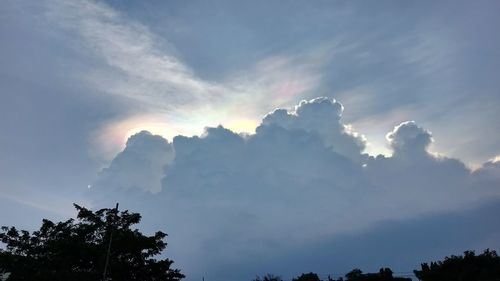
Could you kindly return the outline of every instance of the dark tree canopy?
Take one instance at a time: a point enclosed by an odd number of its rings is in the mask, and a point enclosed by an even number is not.
[[[381,268],[378,273],[364,273],[359,269],[355,269],[345,275],[347,281],[411,281],[411,278],[395,277],[393,275],[393,271],[389,268]],[[328,280],[332,281],[336,281],[337,280],[331,279]],[[338,280],[343,280],[342,278]]]
[[[495,251],[491,251],[487,249],[482,254],[476,255],[474,251],[466,251],[463,256],[456,256],[446,257],[443,261],[431,262],[431,264],[423,263],[421,266],[421,270],[415,270],[414,273],[420,280],[427,281],[444,281],[449,280],[472,281],[500,281],[500,258]]]
[[[364,273],[359,269],[354,269],[345,275],[345,279],[341,277],[337,279],[328,276],[327,281],[345,281],[343,280],[350,281],[411,281],[411,278],[394,277],[391,269],[387,268],[382,268],[376,273]],[[292,280],[294,281],[322,281],[316,273],[311,272],[309,273],[304,273],[297,277]]]
[[[126,211],[120,212],[116,209],[102,209],[95,212],[75,204],[78,214],[76,220],[72,219],[62,222],[55,223],[49,220],[44,220],[40,229],[32,233],[12,227],[2,227],[0,234],[0,241],[5,244],[4,250],[0,250],[0,269],[11,273],[9,281],[27,280],[48,281],[64,281],[71,280],[93,281],[102,280],[109,240],[112,232],[112,243],[106,280],[133,281],[175,281],[180,280],[185,276],[177,269],[171,269],[172,260],[155,258],[167,247],[164,239],[167,235],[161,232],[157,232],[151,236],[143,235],[139,230],[129,228],[140,222],[141,218],[140,214]]]
[[[308,273],[304,273],[299,276],[298,277],[293,279],[293,281],[321,281],[319,277],[316,273],[310,272]]]

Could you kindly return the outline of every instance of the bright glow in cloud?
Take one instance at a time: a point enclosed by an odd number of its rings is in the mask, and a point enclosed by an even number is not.
[[[175,53],[164,40],[157,37],[142,24],[125,19],[118,13],[105,4],[92,1],[71,2],[54,0],[49,16],[70,31],[79,34],[85,46],[106,62],[107,68],[96,69],[85,77],[98,91],[120,97],[133,103],[131,117],[109,122],[98,131],[100,152],[112,151],[118,149],[130,135],[142,130],[148,130],[168,138],[178,134],[189,135],[199,134],[205,126],[214,126],[222,124],[238,132],[253,132],[263,112],[290,103],[298,97],[314,89],[320,82],[320,68],[332,57],[332,51],[326,47],[303,55],[270,57],[257,62],[253,68],[238,73],[219,82],[208,81],[201,79],[186,65],[176,57]]]

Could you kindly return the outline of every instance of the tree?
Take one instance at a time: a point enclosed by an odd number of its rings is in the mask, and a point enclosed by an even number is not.
[[[280,276],[276,276],[272,274],[267,274],[262,277],[258,276],[252,281],[282,281],[282,278]]]
[[[81,281],[104,280],[103,275],[110,238],[112,236],[112,242],[109,253],[109,263],[105,280],[136,281],[178,281],[185,277],[178,269],[171,269],[172,260],[155,258],[166,248],[167,244],[163,239],[168,235],[159,231],[151,236],[146,236],[136,229],[129,228],[140,222],[141,218],[140,214],[126,211],[120,212],[116,209],[102,209],[95,212],[75,204],[78,214],[76,220],[72,219],[62,222],[55,223],[49,220],[43,220],[41,228],[33,233],[23,230],[19,231],[14,227],[2,227],[0,233],[0,241],[5,244],[5,249],[0,251],[0,268],[11,273],[9,281],[27,280],[50,281],[68,280]]]
[[[312,272],[308,272],[310,273],[303,273],[298,277],[293,279],[293,281],[321,281],[321,280],[317,274]]]
[[[381,268],[378,273],[364,273],[359,269],[355,269],[345,275],[347,279],[347,281],[411,281],[411,279],[410,278],[398,277],[393,277],[393,271],[389,268]]]
[[[345,276],[347,279],[348,280],[357,280],[361,279],[364,276],[361,270],[356,268],[357,269],[354,269],[345,275]]]
[[[487,249],[481,255],[476,255],[474,251],[466,251],[463,256],[456,256],[446,257],[443,261],[431,262],[430,265],[426,263],[421,264],[421,270],[415,270],[414,273],[420,280],[427,281],[457,280],[466,281],[500,281],[500,258],[495,251],[491,251]]]

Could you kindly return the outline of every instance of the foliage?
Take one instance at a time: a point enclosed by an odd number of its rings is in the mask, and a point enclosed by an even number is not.
[[[355,269],[345,275],[347,281],[410,281],[412,280],[408,278],[394,277],[393,275],[393,271],[389,268],[381,268],[378,273],[364,273],[359,269]],[[337,280],[331,279],[328,280],[331,281],[335,281]],[[343,279],[341,278],[337,281],[342,281]]]
[[[411,279],[407,278],[393,277],[393,273],[391,269],[387,268],[381,268],[378,273],[364,273],[359,269],[354,269],[345,275],[346,279],[342,278],[336,279],[329,276],[328,277],[327,281],[345,281],[343,280],[350,281],[411,281]],[[293,281],[322,281],[316,273],[311,272],[309,273],[304,273],[298,277],[294,278]]]
[[[421,270],[415,270],[414,273],[420,280],[427,281],[459,280],[462,281],[500,281],[500,258],[495,251],[491,251],[487,249],[481,255],[476,255],[474,251],[466,251],[463,256],[456,256],[446,257],[443,261],[431,262],[430,265],[426,263],[421,264]]]
[[[317,274],[312,272],[308,272],[310,273],[304,273],[298,277],[293,279],[293,281],[321,281]]]
[[[72,219],[62,222],[55,223],[49,220],[43,220],[41,228],[33,233],[11,227],[2,227],[0,233],[0,241],[5,244],[5,249],[0,251],[0,268],[11,273],[9,281],[26,280],[51,281],[66,280],[83,281],[102,280],[108,244],[112,234],[112,244],[110,252],[107,280],[133,281],[137,280],[146,281],[175,281],[180,280],[185,276],[177,269],[171,269],[172,259],[155,259],[168,245],[163,241],[167,234],[158,232],[151,236],[144,235],[136,229],[132,230],[131,226],[139,223],[141,219],[140,214],[126,211],[120,212],[116,209],[102,209],[94,212],[75,204],[78,214],[76,220]]]
[[[257,276],[253,281],[283,281],[281,277],[280,276],[276,276],[272,274],[267,274],[262,277]]]

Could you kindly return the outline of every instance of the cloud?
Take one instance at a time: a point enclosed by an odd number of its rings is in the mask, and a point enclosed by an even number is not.
[[[478,186],[482,186],[487,187],[493,190],[498,189],[498,185],[500,181],[500,156],[496,156],[496,157],[490,160],[485,163],[478,169],[474,171],[472,175],[474,180]]]
[[[354,267],[358,267],[367,272],[375,272],[381,267],[389,267],[395,271],[397,275],[410,275],[412,270],[420,267],[420,263],[440,260],[451,254],[460,254],[466,250],[474,250],[480,252],[487,248],[496,249],[500,248],[500,242],[497,238],[500,233],[500,218],[497,214],[500,210],[500,201],[496,200],[479,205],[472,205],[462,210],[433,214],[411,219],[399,220],[385,220],[361,232],[327,236],[317,240],[307,241],[290,248],[257,259],[247,258],[244,263],[234,262],[227,269],[228,280],[242,279],[244,275],[249,280],[252,276],[269,272],[282,275],[286,279],[290,280],[301,273],[313,271],[319,273],[321,278],[325,278],[329,275],[337,277],[342,277]],[[216,279],[220,273],[216,272],[213,276],[205,275],[206,278]]]
[[[95,62],[90,71],[79,73],[75,76],[82,80],[98,94],[104,95],[122,104],[120,113],[103,124],[95,134],[97,139],[104,138],[120,130],[119,135],[125,135],[129,131],[123,128],[137,127],[148,128],[148,124],[138,124],[138,120],[148,119],[152,116],[166,126],[181,127],[176,133],[195,135],[200,133],[205,126],[216,126],[221,123],[238,131],[253,131],[261,113],[280,105],[292,102],[300,95],[304,96],[319,85],[321,78],[321,69],[332,56],[330,50],[319,49],[291,55],[273,54],[259,57],[254,64],[220,78],[216,81],[202,78],[188,65],[182,60],[182,50],[177,50],[170,42],[168,36],[159,36],[150,30],[148,26],[136,20],[132,20],[105,3],[96,1],[84,1],[72,2],[56,0],[47,0],[47,17],[56,27],[68,33],[75,42],[73,48],[89,57],[88,61]],[[105,152],[110,150],[106,143],[98,142],[98,148]]]
[[[289,130],[304,130],[310,133],[317,134],[324,141],[324,145],[331,148],[334,151],[354,160],[361,160],[362,153],[366,146],[366,142],[363,136],[351,130],[349,126],[342,124],[341,120],[342,116],[343,108],[342,104],[333,99],[325,98],[317,98],[309,101],[303,100],[293,109],[289,111],[285,109],[278,109],[264,117],[263,124],[275,124]]]
[[[286,252],[300,244],[328,237],[358,233],[383,221],[411,219],[443,212],[453,212],[488,199],[500,197],[497,160],[492,160],[474,173],[459,160],[428,152],[432,134],[412,121],[402,123],[386,136],[394,155],[388,157],[381,155],[375,157],[362,154],[365,140],[342,122],[343,105],[333,99],[317,98],[307,101],[303,101],[290,110],[280,108],[265,116],[254,134],[239,134],[220,126],[207,128],[201,136],[176,136],[171,144],[161,137],[142,132],[130,138],[126,147],[101,174],[91,195],[98,202],[107,196],[144,212],[146,217],[161,212],[151,225],[157,226],[164,225],[171,229],[172,252],[180,264],[191,273],[212,272],[211,266],[251,262]]]
[[[365,170],[372,183],[382,187],[386,190],[388,199],[396,201],[405,206],[403,213],[410,213],[443,210],[457,207],[481,195],[481,191],[471,189],[471,183],[470,170],[459,160],[428,152],[429,146],[433,140],[430,132],[419,126],[413,121],[406,121],[395,127],[386,137],[393,152],[391,157],[380,155],[368,159]]]
[[[88,81],[104,92],[129,98],[146,106],[158,109],[170,108],[174,104],[195,103],[209,99],[214,99],[220,90],[218,85],[197,78],[191,69],[178,59],[173,49],[164,43],[145,26],[137,22],[126,20],[122,15],[105,4],[94,1],[87,1],[71,2],[54,0],[49,2],[49,18],[55,21],[64,28],[76,34],[84,44],[85,48],[104,61],[108,68],[101,67],[87,77]],[[165,50],[161,48],[162,44]]]
[[[386,137],[389,142],[391,147],[393,150],[396,157],[402,155],[408,154],[412,155],[425,153],[432,141],[432,136],[430,132],[420,127],[413,121],[408,121],[402,123],[394,128],[392,132],[388,133]]]
[[[304,208],[290,209],[289,204],[306,204],[315,201],[316,207],[329,209],[331,204],[348,205],[350,201],[368,197],[371,192],[363,189],[368,183],[363,180],[361,167],[353,163],[347,158],[325,147],[321,139],[302,130],[289,130],[273,125],[261,125],[254,135],[238,135],[222,127],[208,128],[203,137],[175,137],[173,143],[177,157],[167,170],[163,183],[164,197],[181,199],[181,205],[201,205],[209,208],[204,210],[206,229],[229,228],[235,230],[231,225],[240,225],[241,215],[249,221],[249,225],[255,224],[255,229],[246,230],[248,235],[262,239],[266,237],[281,237],[283,231],[296,234],[289,235],[295,239],[303,236],[302,225],[293,224],[294,219],[309,225],[312,234],[313,227],[318,227],[315,220],[307,221],[312,217],[322,217],[320,221],[333,214],[316,214],[316,208]],[[221,217],[226,219],[224,223],[218,223]],[[228,211],[236,216],[228,218]],[[266,232],[259,232],[260,228],[266,229]],[[342,202],[341,197],[348,201]]]
[[[320,221],[335,213],[338,223],[337,228],[352,228],[384,218],[419,215],[423,213],[457,208],[471,201],[498,195],[497,188],[485,188],[486,182],[491,186],[497,184],[496,170],[498,161],[491,160],[480,169],[473,172],[459,160],[428,152],[433,135],[412,121],[403,122],[386,135],[394,154],[390,158],[382,155],[375,157],[362,154],[366,140],[341,122],[343,107],[338,101],[326,98],[318,98],[308,101],[302,101],[291,110],[277,109],[264,117],[255,134],[238,134],[221,126],[206,128],[204,135],[190,137],[176,136],[171,144],[160,136],[154,136],[147,132],[138,133],[129,139],[125,149],[100,174],[95,186],[116,188],[138,188],[170,198],[182,198],[203,204],[238,210],[256,217],[267,215],[269,224],[277,224],[272,218],[272,209],[276,211],[276,218],[285,217],[291,202],[299,204],[302,200],[316,202],[315,208],[306,211],[300,210],[297,215],[305,221],[310,217],[316,217]],[[264,214],[251,207],[255,202],[270,206]],[[350,210],[349,215],[341,214],[331,204]],[[316,208],[327,210],[326,214],[316,215]],[[347,223],[352,217],[357,217],[357,223]],[[397,208],[403,208],[397,213],[393,213]],[[287,222],[283,222],[283,227],[288,227]],[[360,214],[366,211],[370,214]]]
[[[98,176],[98,179],[94,185],[96,188],[104,185],[112,189],[120,189],[139,188],[154,193],[161,191],[161,179],[163,178],[165,166],[173,160],[174,156],[172,146],[162,137],[157,135],[153,135],[145,130],[130,137],[126,144],[126,148],[116,156],[110,164],[108,168],[103,169]]]

